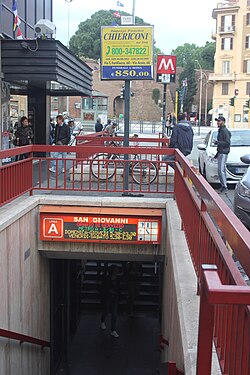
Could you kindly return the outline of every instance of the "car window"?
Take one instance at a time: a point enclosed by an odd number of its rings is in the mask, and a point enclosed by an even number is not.
[[[210,146],[212,147],[216,147],[218,146],[213,143],[216,141],[217,141],[218,131],[213,131],[215,132],[212,132],[210,140]]]
[[[204,140],[204,144],[207,146],[209,142],[210,134],[211,136],[211,131],[209,131],[206,136]]]
[[[240,130],[242,131],[237,131],[231,132],[231,146],[234,147],[246,146],[250,146],[250,130]]]

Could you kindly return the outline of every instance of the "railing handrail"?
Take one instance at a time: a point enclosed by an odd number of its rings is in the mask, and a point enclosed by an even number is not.
[[[232,248],[247,274],[250,279],[250,264],[249,260],[250,256],[250,233],[244,225],[240,221],[219,195],[214,190],[211,186],[202,176],[196,168],[191,165],[188,159],[184,158],[179,150],[175,150],[176,154],[176,159],[180,164],[184,172],[194,185],[200,196],[201,204],[204,203],[207,211],[211,214],[222,232],[226,240]],[[203,210],[201,206],[199,210]]]
[[[0,337],[3,337],[15,340],[20,341],[20,345],[21,344],[25,342],[41,346],[42,348],[45,347],[50,347],[50,342],[43,340],[30,336],[22,334],[12,331],[4,329],[0,329]]]
[[[204,262],[204,258],[211,259],[212,253],[221,266],[219,271],[225,284],[235,285],[239,288],[245,288],[246,283],[240,274],[232,258],[227,250],[226,241],[230,246],[250,278],[250,233],[207,182],[200,174],[196,168],[192,166],[188,159],[183,156],[179,150],[162,147],[147,147],[143,146],[137,147],[119,147],[105,146],[95,142],[97,137],[93,137],[94,140],[92,144],[85,144],[82,146],[70,146],[70,151],[82,154],[92,154],[101,152],[123,154],[141,154],[156,155],[173,154],[176,156],[175,175],[175,190],[176,200],[186,234],[188,244],[196,270],[198,278],[200,278],[200,267]],[[7,157],[11,154],[13,156],[17,154],[39,152],[44,153],[56,151],[69,151],[69,146],[31,145],[12,150],[0,151],[0,159]],[[2,167],[0,167],[0,172],[8,168],[14,168],[12,172],[17,170],[19,175],[26,172],[25,166],[32,170],[32,158]],[[220,333],[224,327],[219,318],[215,325],[216,332],[222,341],[226,338]],[[244,306],[243,312],[249,332],[249,321],[250,317],[249,306]],[[246,337],[244,343],[248,349],[250,342],[250,338]],[[163,139],[157,139],[153,138],[152,142],[162,142]],[[208,248],[209,252],[205,253],[203,247]],[[33,188],[29,180],[27,187]],[[246,355],[246,349],[242,348],[242,353]],[[193,231],[196,231],[196,237],[194,241]],[[198,252],[195,254],[191,253],[194,249]],[[75,160],[87,160],[89,159],[80,158]],[[220,345],[216,345],[217,350],[220,350]],[[109,138],[99,137],[105,141]],[[151,142],[151,139],[147,138],[147,142]],[[191,217],[193,212],[196,217]],[[162,163],[162,161],[157,161],[157,163]],[[221,234],[217,229],[221,229]]]
[[[197,362],[197,374],[207,375],[211,375],[212,357],[212,349],[215,314],[215,307],[219,305],[244,305],[242,306],[250,305],[250,286],[226,285],[222,284],[217,269],[216,265],[202,265],[200,299],[200,305],[199,326],[198,339]],[[245,371],[248,366],[245,366]]]

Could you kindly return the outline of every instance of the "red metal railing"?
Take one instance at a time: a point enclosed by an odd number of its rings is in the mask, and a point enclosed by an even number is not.
[[[240,290],[250,289],[246,284],[230,254],[229,248],[237,257],[249,278],[250,276],[250,233],[212,188],[200,175],[195,168],[191,168],[184,158],[183,159],[177,150],[176,155],[177,162],[175,172],[175,196],[190,252],[200,285],[203,264],[213,264],[217,266],[219,278],[224,285],[231,285]],[[214,318],[211,323],[209,312],[213,307],[202,307],[203,299],[201,299],[201,308],[208,312],[207,320],[203,320],[199,332],[199,347],[203,345],[207,350],[211,349],[211,328],[208,333],[209,321],[213,327],[213,337],[222,373],[229,375],[250,375],[250,310],[246,303],[240,306],[230,305],[227,301],[222,289],[222,293],[219,294],[214,313]],[[197,375],[207,375],[211,373],[208,364],[211,358],[203,358],[205,349],[203,349],[197,359]]]
[[[142,186],[130,183],[130,191],[137,192],[161,194],[173,193],[169,187],[167,164],[161,161],[159,156],[168,153],[174,153],[176,157],[174,180],[174,192],[190,252],[200,285],[203,264],[213,264],[217,266],[219,278],[224,285],[234,285],[240,290],[246,288],[246,284],[230,254],[229,249],[236,255],[246,273],[250,278],[250,233],[242,224],[224,202],[199,173],[178,150],[168,150],[163,147],[159,147],[163,140],[152,139],[152,143],[158,141],[159,146],[116,148],[116,153],[120,155],[125,154],[133,155],[135,154],[146,155],[148,159],[154,161],[165,179],[162,190],[160,190],[160,180],[153,184]],[[63,159],[64,167],[67,168],[67,162],[72,170],[69,181],[66,174],[56,175],[50,175],[49,168],[51,159],[43,157],[32,158],[38,164],[33,164],[31,158],[26,160],[0,167],[0,205],[26,192],[31,193],[35,190],[58,190],[112,192],[124,192],[124,185],[118,181],[119,173],[114,175],[113,181],[107,179],[103,182],[94,179],[90,171],[92,156],[100,152],[113,153],[115,149],[110,146],[98,145],[90,142],[81,146],[70,147],[70,151],[85,156],[81,158],[71,158]],[[224,293],[220,293],[215,309],[215,314],[213,322],[213,338],[221,368],[222,374],[233,375],[250,375],[250,318],[249,307],[245,304],[240,306],[231,304],[225,306]],[[52,152],[56,150],[69,151],[68,146],[41,146],[36,145],[18,149],[18,153],[31,152]],[[15,150],[0,151],[0,159],[17,154]],[[206,324],[201,324],[199,337],[203,339],[207,335]],[[19,187],[16,189],[14,177],[18,173],[20,177],[18,179]],[[197,368],[201,369],[202,354],[197,359]],[[79,170],[79,182],[76,178],[76,165]],[[196,375],[205,375],[200,369]],[[104,142],[103,136],[98,142]],[[59,167],[57,159],[57,173]],[[149,143],[149,138],[144,140]],[[23,166],[27,163],[27,169]],[[119,160],[113,162],[118,164]],[[209,349],[211,344],[209,340]]]
[[[0,329],[0,337],[3,337],[19,341],[20,343],[21,344],[25,342],[41,346],[42,348],[46,347],[50,347],[50,343],[49,342],[44,340],[38,339],[37,338],[11,331],[3,329]]]
[[[224,352],[228,351],[228,357],[222,354],[223,360],[221,362],[222,374],[242,374],[246,375],[250,373],[249,328],[249,309],[245,307],[250,304],[250,286],[226,285],[222,284],[218,271],[216,266],[202,265],[202,272],[199,326],[197,362],[197,374],[207,375],[211,375],[212,347],[213,331],[217,324],[216,320],[218,319],[217,308],[224,308],[224,319],[226,320],[225,329],[222,333],[226,340],[232,342],[227,347],[227,343],[220,339],[220,352]]]
[[[127,163],[133,169],[135,163],[143,164],[145,159],[152,161],[156,167],[157,173],[157,177],[153,183],[147,183],[154,172],[148,168],[146,177],[142,175],[139,182],[133,179],[133,174],[130,169],[129,180],[129,185],[126,191],[129,194],[133,193],[138,194],[173,194],[173,182],[170,181],[173,175],[169,174],[167,169],[168,163],[159,160],[159,155],[166,153],[174,154],[174,150],[169,150],[162,148],[150,146],[144,147],[118,147],[99,145],[97,144],[109,141],[109,137],[90,138],[80,137],[80,141],[85,142],[78,146],[53,146],[33,145],[4,151],[0,151],[0,160],[10,156],[13,158],[16,154],[31,153],[45,153],[53,155],[54,152],[67,152],[70,150],[72,156],[66,158],[40,157],[37,156],[14,163],[14,162],[4,165],[0,167],[0,206],[27,192],[31,194],[36,190],[53,191],[100,192],[105,193],[122,193],[125,191],[124,184],[124,170]],[[97,177],[92,173],[93,163],[93,157],[99,153],[112,154],[115,153],[118,157],[111,162],[115,171],[113,176],[110,180],[108,174],[104,180],[98,176]],[[54,159],[56,163],[56,169],[54,174],[50,172],[51,163]],[[159,139],[144,139],[149,143],[159,145]],[[129,160],[122,160],[123,154],[130,154]],[[97,164],[97,173],[101,174],[100,161]],[[139,160],[134,160],[134,155],[139,155]],[[67,173],[62,173],[62,168]]]

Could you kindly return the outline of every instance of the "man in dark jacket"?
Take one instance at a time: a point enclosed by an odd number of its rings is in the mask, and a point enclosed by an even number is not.
[[[55,130],[55,134],[54,141],[53,145],[68,145],[70,141],[71,136],[70,135],[70,129],[68,125],[64,123],[64,119],[62,115],[58,115],[56,118],[57,124]],[[54,173],[56,172],[56,158],[60,158],[62,159],[67,157],[67,152],[54,152],[52,157],[55,159],[51,162],[51,164],[50,171]],[[58,172],[60,173],[64,173],[65,169],[64,167],[63,160],[59,160],[58,163]]]
[[[220,191],[223,192],[227,192],[227,188],[226,169],[226,163],[230,149],[231,139],[231,135],[230,131],[226,128],[225,122],[225,118],[223,116],[220,116],[214,120],[217,121],[218,131],[217,141],[213,143],[217,145],[217,153],[215,157],[218,161],[218,171],[219,179],[221,184],[221,188]]]
[[[169,146],[171,148],[176,148],[178,149],[186,156],[190,154],[192,150],[193,146],[193,137],[194,135],[193,130],[191,126],[187,120],[186,122],[185,116],[182,112],[178,117],[178,123],[174,125],[171,136]],[[175,156],[173,155],[165,155],[162,160],[166,161],[171,160],[175,160]],[[170,163],[171,167],[174,168],[174,163]]]
[[[103,128],[103,126],[101,122],[101,118],[99,117],[98,117],[95,124],[95,132],[102,132]]]

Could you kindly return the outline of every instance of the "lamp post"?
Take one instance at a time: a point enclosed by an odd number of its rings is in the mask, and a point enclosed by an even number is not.
[[[74,0],[65,0],[68,4],[68,37],[67,46],[69,49],[69,44],[70,28],[70,3]]]
[[[200,71],[200,80],[199,97],[199,114],[198,131],[198,135],[200,135],[201,118],[201,109],[202,93],[202,75],[203,73],[201,65],[199,61],[197,60],[194,61],[199,65]]]
[[[208,91],[208,78],[207,74],[203,71],[203,74],[206,80],[205,83],[206,84],[205,91],[205,126],[207,123],[207,107]]]

